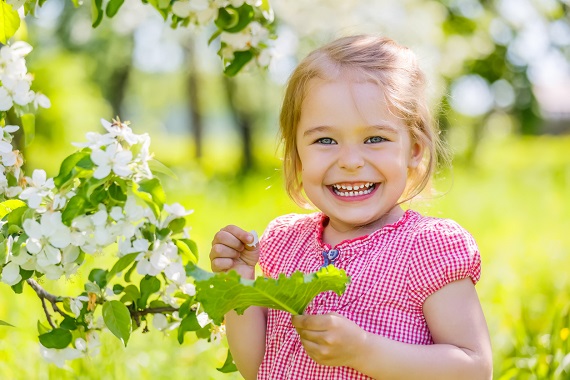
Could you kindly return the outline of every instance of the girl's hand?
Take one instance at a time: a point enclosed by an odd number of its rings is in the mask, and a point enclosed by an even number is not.
[[[259,244],[251,245],[254,241],[254,237],[251,233],[233,225],[228,225],[220,230],[214,237],[210,253],[211,267],[213,272],[224,272],[233,269],[237,271],[243,278],[253,279],[255,276],[255,266],[259,258]]]
[[[292,317],[292,323],[299,335],[304,348],[308,355],[319,364],[330,366],[351,366],[352,359],[362,351],[368,334],[354,322],[336,313],[332,313],[322,315],[301,315]]]

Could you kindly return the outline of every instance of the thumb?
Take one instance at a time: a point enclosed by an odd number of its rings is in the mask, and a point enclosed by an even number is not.
[[[251,251],[257,250],[258,249],[259,241],[257,233],[254,229],[250,233],[251,237],[250,242],[245,244],[245,249]]]

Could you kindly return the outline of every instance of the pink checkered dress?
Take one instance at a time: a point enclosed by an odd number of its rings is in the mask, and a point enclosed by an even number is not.
[[[434,344],[422,311],[422,305],[428,296],[450,282],[468,277],[475,283],[479,280],[481,265],[477,246],[472,236],[454,221],[423,216],[413,210],[407,210],[399,221],[363,237],[339,243],[335,248],[340,252],[333,265],[345,270],[351,278],[351,283],[341,297],[331,292],[320,293],[307,307],[305,314],[321,314],[336,312],[350,319],[367,331],[401,342],[425,345]],[[276,278],[280,272],[289,275],[297,269],[307,273],[317,271],[324,263],[323,252],[334,248],[324,244],[321,238],[325,217],[321,212],[307,215],[293,214],[282,216],[270,223],[261,240],[260,266],[266,276]],[[258,373],[258,379],[298,379],[309,380],[370,379],[363,374],[349,367],[334,367],[319,365],[306,354],[291,321],[290,313],[269,309],[267,324],[266,349],[264,358]]]

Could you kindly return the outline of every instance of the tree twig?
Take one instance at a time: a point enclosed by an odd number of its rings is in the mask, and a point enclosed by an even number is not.
[[[54,295],[48,292],[40,285],[34,280],[30,278],[26,280],[26,281],[32,288],[36,293],[41,300],[43,309],[46,316],[47,320],[51,327],[55,329],[56,327],[47,308],[46,300],[50,302],[52,309],[56,312],[65,317],[68,316],[66,313],[62,312],[60,308],[57,306],[57,302],[62,302],[63,298]]]

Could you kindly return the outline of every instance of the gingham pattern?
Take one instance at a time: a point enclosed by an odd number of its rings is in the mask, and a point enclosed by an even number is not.
[[[321,314],[336,312],[350,319],[367,331],[406,343],[427,345],[433,342],[422,312],[422,304],[428,296],[450,282],[468,277],[475,283],[480,279],[480,256],[475,242],[471,235],[455,222],[447,219],[425,217],[414,211],[408,209],[399,221],[361,238],[342,242],[336,246],[340,253],[335,265],[345,270],[351,278],[351,283],[341,298],[332,292],[321,293],[309,304],[305,314]],[[293,214],[282,216],[270,223],[261,240],[260,266],[266,276],[276,278],[280,272],[289,275],[297,269],[307,273],[317,271],[323,263],[322,251],[330,248],[321,241],[323,221],[327,218],[321,213],[308,214]],[[268,317],[265,355],[258,374],[258,379],[299,379],[308,380],[368,379],[370,378],[348,367],[332,367],[319,365],[307,356],[291,323],[291,315],[283,311],[269,310]]]

